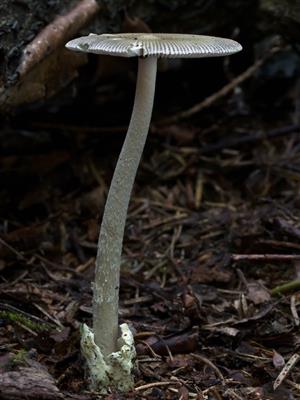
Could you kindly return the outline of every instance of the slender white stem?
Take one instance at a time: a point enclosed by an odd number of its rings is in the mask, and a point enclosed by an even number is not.
[[[99,237],[96,264],[95,283],[93,289],[93,327],[95,338],[95,342],[100,348],[105,357],[117,350],[118,328],[118,314],[120,267],[124,231],[129,201],[136,174],[147,136],[153,107],[157,66],[157,59],[153,57],[143,59],[139,58],[137,82],[134,105],[131,119],[127,134],[118,160],[109,191],[104,211]]]

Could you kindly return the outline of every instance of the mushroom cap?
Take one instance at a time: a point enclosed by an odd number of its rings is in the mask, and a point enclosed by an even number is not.
[[[67,49],[78,51],[99,54],[128,57],[150,57],[183,58],[196,58],[207,57],[224,56],[232,54],[242,50],[242,46],[235,41],[229,39],[200,35],[165,33],[120,33],[116,34],[92,34],[69,41],[66,45]]]

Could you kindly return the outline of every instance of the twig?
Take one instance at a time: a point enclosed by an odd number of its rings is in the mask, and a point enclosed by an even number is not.
[[[297,279],[278,286],[277,286],[271,290],[271,293],[272,295],[283,294],[290,291],[300,289],[300,279]]]
[[[231,257],[233,261],[245,261],[243,260],[252,261],[279,261],[300,260],[300,254],[232,254]]]
[[[254,144],[260,141],[263,141],[269,139],[273,139],[290,134],[298,133],[298,131],[300,128],[300,124],[294,124],[296,125],[291,125],[274,129],[267,132],[251,133],[246,136],[242,136],[233,138],[228,140],[223,140],[214,144],[209,145],[205,146],[200,150],[201,154],[207,154],[222,150],[222,149],[236,147],[241,145],[250,144]]]
[[[300,251],[300,244],[298,243],[291,242],[285,241],[272,240],[266,239],[261,239],[257,242],[261,245],[266,245],[281,248],[286,248],[299,249]]]
[[[135,391],[142,391],[150,388],[162,386],[166,386],[171,385],[178,384],[178,382],[170,381],[166,381],[164,382],[154,382],[142,385],[135,388]]]
[[[54,323],[61,329],[65,328],[64,327],[59,320],[51,315],[38,304],[37,303],[33,303],[34,306],[49,319]]]
[[[171,223],[179,221],[186,218],[188,214],[184,213],[180,214],[181,213],[176,213],[176,215],[164,218],[165,219],[156,220],[143,227],[144,231],[145,230],[156,228],[159,226],[167,224],[171,224]]]
[[[291,312],[294,319],[295,325],[298,326],[300,325],[300,319],[297,311],[296,304],[296,296],[294,295],[291,296],[290,304]]]
[[[290,380],[291,379],[287,379],[285,380],[286,382],[287,383],[295,389],[298,390],[299,394],[300,392],[300,384],[298,383],[296,383]]]
[[[165,118],[158,122],[158,125],[166,125],[178,122],[178,121],[186,119],[198,113],[204,109],[210,107],[214,103],[221,98],[225,96],[235,89],[239,85],[249,78],[268,60],[275,54],[279,52],[282,48],[278,46],[274,46],[265,56],[260,59],[242,73],[235,78],[218,91],[213,94],[205,99],[201,102],[196,104],[192,107],[186,110],[180,112],[170,117]]]
[[[284,380],[287,376],[298,361],[300,359],[300,355],[298,354],[294,354],[288,361],[281,371],[280,373],[274,382],[273,387],[274,390],[276,390]]]
[[[291,223],[284,219],[279,217],[276,217],[273,222],[276,228],[279,228],[284,234],[294,238],[298,240],[299,242],[300,238],[300,229],[296,227]]]
[[[139,332],[134,335],[135,340],[139,339],[139,340],[146,337],[152,336],[156,334],[155,331],[141,331],[143,332]]]

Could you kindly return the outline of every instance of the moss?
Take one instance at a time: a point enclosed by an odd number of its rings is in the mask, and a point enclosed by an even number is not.
[[[12,367],[21,365],[25,365],[26,364],[27,352],[25,349],[22,349],[17,352],[17,353],[13,355],[10,361],[10,366]]]
[[[33,321],[33,320],[26,316],[20,313],[13,311],[4,310],[0,310],[0,318],[1,318],[8,321],[12,323],[21,324],[26,327],[35,332],[44,332],[49,330],[53,327],[51,325],[46,323]]]

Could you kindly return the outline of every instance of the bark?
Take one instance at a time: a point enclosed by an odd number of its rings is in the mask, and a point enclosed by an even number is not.
[[[57,387],[54,380],[44,368],[40,364],[40,368],[24,367],[20,368],[16,371],[7,372],[0,374],[0,398],[3,400],[58,400],[64,398]]]

